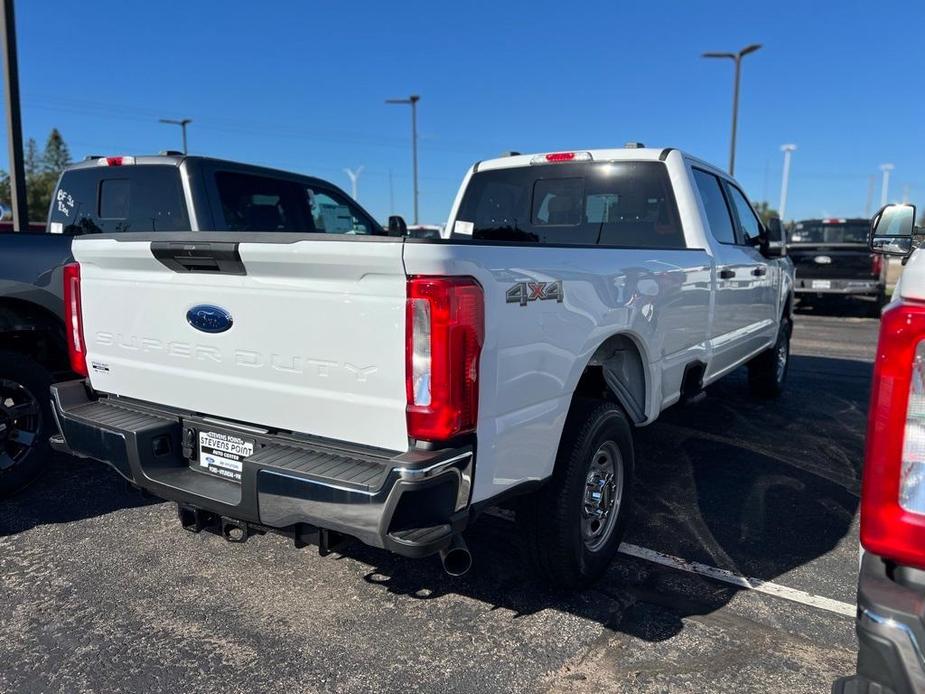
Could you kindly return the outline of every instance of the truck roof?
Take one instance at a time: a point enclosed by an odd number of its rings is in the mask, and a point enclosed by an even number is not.
[[[231,160],[199,155],[190,155],[177,152],[168,152],[160,154],[134,155],[90,155],[83,160],[68,166],[67,171],[82,169],[94,168],[102,165],[102,160],[119,160],[118,164],[109,165],[167,165],[178,166],[185,161],[193,161],[212,162],[224,165],[231,165],[237,168],[244,168],[255,171],[260,171],[274,177],[298,177],[316,180],[321,180],[316,177],[298,172]]]
[[[637,146],[635,142],[619,148],[577,149],[562,151],[538,152],[526,154],[517,153],[480,161],[475,167],[475,171],[528,166],[534,163],[541,163],[546,157],[558,155],[575,155],[583,157],[590,155],[590,161],[664,161],[670,152],[678,150],[672,147],[661,147],[657,148]],[[712,165],[681,152],[682,156],[693,160],[713,170],[717,169]]]

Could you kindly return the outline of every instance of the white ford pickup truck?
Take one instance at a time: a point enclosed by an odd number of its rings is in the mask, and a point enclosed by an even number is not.
[[[461,535],[478,512],[513,499],[524,546],[535,568],[555,585],[580,586],[600,576],[616,552],[629,510],[634,465],[633,429],[653,422],[662,411],[745,363],[754,394],[768,398],[780,393],[787,373],[793,284],[792,265],[769,247],[768,234],[739,186],[723,172],[676,149],[627,148],[508,156],[478,163],[467,172],[441,239],[409,238],[365,226],[320,234],[304,194],[252,195],[264,219],[306,219],[305,231],[230,232],[200,231],[104,233],[78,237],[65,278],[71,362],[85,379],[56,384],[51,391],[61,434],[53,444],[107,463],[135,485],[177,503],[180,520],[191,531],[211,526],[232,541],[272,528],[327,549],[342,535],[413,558],[440,553],[449,573],[463,573],[471,561]]]

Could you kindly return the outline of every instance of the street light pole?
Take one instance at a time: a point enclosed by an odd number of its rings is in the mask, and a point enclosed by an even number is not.
[[[730,147],[729,170],[730,175],[734,175],[737,128],[737,118],[739,95],[741,62],[744,56],[756,51],[762,47],[761,44],[752,44],[735,53],[727,52],[708,52],[701,55],[705,58],[716,58],[731,59],[735,62],[731,137]]]
[[[159,119],[159,122],[166,124],[177,125],[181,127],[182,133],[183,153],[188,154],[187,141],[187,125],[191,123],[191,119],[185,118],[180,120],[168,119]]]
[[[793,144],[786,144],[781,146],[781,150],[784,154],[784,158],[781,187],[779,210],[779,216],[782,223],[785,222],[785,216],[789,183],[790,164],[792,152],[796,150],[797,146]]]
[[[882,173],[881,202],[881,207],[886,205],[888,203],[889,181],[891,171],[895,168],[893,164],[889,163],[884,163],[879,166]]]
[[[418,224],[418,202],[419,198],[418,179],[417,137],[416,116],[416,107],[417,103],[420,99],[420,95],[412,95],[406,99],[387,99],[386,104],[406,104],[411,106],[412,124],[412,153],[413,175],[413,214],[414,224]]]
[[[5,93],[10,171],[10,183],[13,225],[13,230],[18,232],[26,229],[28,222],[28,208],[23,157],[17,54],[13,0],[2,0],[2,39],[4,56],[5,80]]]
[[[348,168],[343,169],[351,180],[352,188],[352,196],[354,200],[358,202],[358,180],[365,166],[361,165],[355,171]]]

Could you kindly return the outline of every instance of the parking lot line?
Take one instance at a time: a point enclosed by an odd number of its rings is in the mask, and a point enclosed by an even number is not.
[[[700,575],[747,589],[756,591],[812,607],[853,618],[856,614],[856,606],[851,604],[816,595],[760,579],[742,576],[727,570],[684,559],[632,544],[622,543],[619,549],[620,553],[669,567]]]

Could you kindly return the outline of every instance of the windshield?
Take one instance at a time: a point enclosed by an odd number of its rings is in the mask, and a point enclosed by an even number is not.
[[[584,245],[601,245],[644,248],[686,247],[666,167],[662,162],[590,162],[586,163],[550,164],[476,172],[471,178],[457,214],[452,236],[456,238]]]
[[[868,220],[853,220],[841,223],[805,222],[798,223],[790,234],[790,242],[795,244],[804,243],[811,244],[834,243],[857,243],[866,245],[870,226]]]

